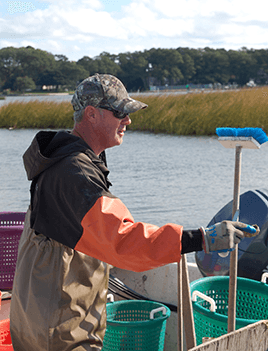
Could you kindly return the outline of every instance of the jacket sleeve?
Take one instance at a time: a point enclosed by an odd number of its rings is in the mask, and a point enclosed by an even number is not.
[[[138,272],[149,270],[160,266],[179,261],[181,257],[181,240],[183,227],[175,224],[167,224],[161,227],[141,222],[135,222],[127,207],[117,198],[113,198],[106,196],[100,196],[94,205],[85,215],[81,223],[83,228],[83,232],[74,249],[101,260],[122,269],[132,270]]]

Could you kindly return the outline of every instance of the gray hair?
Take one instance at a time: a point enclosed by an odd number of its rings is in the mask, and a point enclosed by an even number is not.
[[[73,116],[74,121],[77,123],[81,122],[82,121],[85,109],[84,107],[83,109],[76,111],[74,111]]]

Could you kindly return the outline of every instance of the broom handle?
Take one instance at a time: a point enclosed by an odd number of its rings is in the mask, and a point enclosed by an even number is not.
[[[238,249],[238,245],[236,244],[234,249],[231,253],[230,257],[229,280],[229,290],[228,313],[228,333],[235,331],[236,323],[236,299],[237,281]],[[242,146],[238,145],[236,147],[235,164],[234,187],[233,205],[232,214],[233,218],[237,210],[239,210],[240,194],[240,184],[241,166],[241,162]],[[236,219],[239,220],[239,218]]]
[[[187,351],[196,346],[196,340],[193,315],[191,298],[189,284],[189,278],[187,262],[186,254],[183,254],[179,263],[178,264],[178,306],[177,310],[178,316],[178,351],[183,351],[183,331],[185,327],[185,337],[186,341]]]
[[[178,322],[178,330],[177,341],[178,351],[183,351],[183,306],[182,287],[182,259],[177,263],[178,277],[177,276],[178,282],[178,304],[177,308]]]
[[[196,346],[196,338],[194,324],[193,312],[191,298],[188,269],[187,263],[187,259],[186,254],[182,254],[182,276],[183,292],[182,290],[183,298],[183,319],[184,325],[187,350],[189,350]]]

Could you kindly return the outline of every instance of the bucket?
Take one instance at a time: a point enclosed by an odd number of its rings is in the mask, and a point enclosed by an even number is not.
[[[124,300],[122,301],[112,302],[107,304],[107,326],[102,351],[117,351],[121,350],[128,351],[162,351],[164,347],[166,324],[167,319],[170,315],[170,309],[163,304],[151,301],[139,300]]]
[[[14,351],[11,340],[10,331],[10,320],[8,319],[4,320],[0,320],[0,351]]]
[[[228,307],[229,285],[229,276],[215,276],[198,279],[190,284],[190,289],[191,293],[197,345],[202,344],[202,338],[216,338],[227,333],[228,327]],[[237,284],[236,309],[236,330],[258,321],[268,319],[268,286],[266,282],[267,273],[264,273],[261,282],[245,278],[237,277]]]
[[[6,320],[0,320],[0,351],[14,351],[13,348],[10,333],[10,320],[8,319],[4,319]],[[2,293],[0,290],[0,310],[1,308]]]

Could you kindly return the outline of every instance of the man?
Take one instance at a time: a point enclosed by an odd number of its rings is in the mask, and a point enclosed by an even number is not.
[[[11,303],[11,333],[14,351],[36,351],[101,350],[106,326],[106,300],[108,285],[109,265],[133,271],[144,271],[170,263],[179,261],[182,253],[201,250],[212,251],[231,250],[243,237],[243,223],[225,222],[216,224],[213,228],[184,231],[182,226],[177,224],[167,224],[160,228],[154,225],[136,222],[124,204],[109,191],[108,171],[105,159],[105,149],[121,144],[126,127],[131,123],[129,114],[147,107],[144,103],[131,99],[122,83],[115,76],[95,74],[82,82],[77,88],[72,99],[74,111],[74,127],[71,133],[65,132],[42,131],[38,133],[23,157],[28,179],[32,181],[31,188],[31,203],[26,216],[25,226],[20,242]]]

